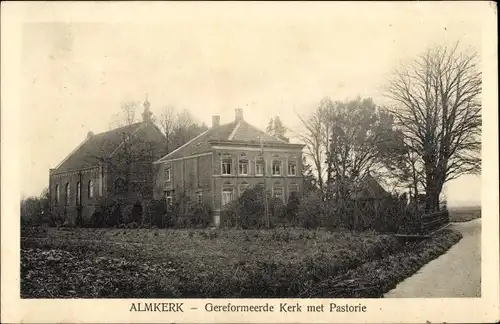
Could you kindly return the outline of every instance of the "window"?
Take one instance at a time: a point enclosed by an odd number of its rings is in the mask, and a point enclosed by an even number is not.
[[[91,179],[88,184],[88,198],[93,198],[94,194],[94,189],[93,182]]]
[[[281,167],[282,163],[281,160],[273,160],[272,165],[272,175],[281,175]]]
[[[171,191],[166,191],[166,199],[167,205],[171,206],[173,202],[173,192]]]
[[[294,184],[290,185],[289,184],[288,191],[288,197],[289,199],[293,197],[297,197],[299,193],[298,190],[298,185]]]
[[[245,159],[241,159],[239,162],[239,175],[248,175],[248,160]]]
[[[197,192],[196,195],[196,200],[197,204],[202,204],[203,201],[202,196],[202,192]]]
[[[125,191],[125,184],[123,179],[119,178],[115,181],[114,188],[115,186],[115,192],[121,192]]]
[[[66,198],[65,196],[66,202],[65,200],[66,205],[69,205],[70,199],[70,185],[68,182],[65,187]]]
[[[221,171],[222,175],[231,175],[232,163],[232,159],[228,158],[223,158],[221,164]]]
[[[76,202],[77,206],[79,206],[81,202],[81,184],[78,180],[77,185],[77,191]]]
[[[224,188],[222,192],[222,205],[223,207],[230,203],[232,201],[233,197],[233,190],[229,188]]]
[[[165,182],[167,182],[171,181],[171,168],[169,167],[165,169]]]
[[[277,198],[283,200],[283,188],[279,187],[274,187],[273,190],[273,198]]]
[[[297,166],[295,161],[289,161],[288,164],[288,175],[291,176],[296,176],[297,172]]]
[[[55,203],[56,205],[59,204],[60,200],[60,187],[58,183],[55,188]]]

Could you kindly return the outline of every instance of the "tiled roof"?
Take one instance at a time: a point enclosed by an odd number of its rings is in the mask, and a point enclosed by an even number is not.
[[[260,143],[260,137],[262,137],[264,144],[289,144],[268,134],[249,124],[243,120],[238,121],[234,121],[230,123],[211,128],[172,152],[168,154],[156,162],[180,158],[186,156],[208,152],[211,150],[211,141],[228,141],[252,143]]]
[[[134,134],[141,130],[141,134],[155,141],[159,141],[163,140],[160,130],[150,130],[147,128],[156,127],[153,124],[140,122],[129,125],[101,133],[88,136],[71,154],[54,169],[58,171],[79,169],[96,165],[99,163],[102,158],[110,157],[113,153],[123,142],[124,134]]]

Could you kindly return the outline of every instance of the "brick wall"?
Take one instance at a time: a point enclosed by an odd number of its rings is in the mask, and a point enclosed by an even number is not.
[[[207,203],[211,203],[211,185],[212,155],[205,155],[163,163],[155,165],[154,195],[155,199],[160,199],[164,197],[167,190],[172,190],[178,195],[184,193],[194,201],[198,192],[202,193],[203,202]],[[165,170],[170,168],[170,182],[165,182]]]
[[[67,217],[68,221],[72,224],[76,221],[77,211],[77,183],[80,182],[81,184],[80,190],[81,204],[83,206],[82,215],[84,221],[89,221],[95,209],[95,206],[99,198],[99,168],[92,168],[78,171],[57,173],[51,172],[49,183],[51,212]],[[93,193],[93,198],[89,197],[89,182],[92,181]],[[69,184],[70,192],[69,199],[66,199],[66,185]],[[56,189],[59,185],[59,202],[56,201]]]

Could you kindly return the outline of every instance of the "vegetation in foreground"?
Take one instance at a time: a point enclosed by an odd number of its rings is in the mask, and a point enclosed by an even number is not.
[[[247,230],[154,230],[127,229],[105,230],[75,229],[50,233],[44,238],[27,238],[22,241],[21,260],[21,298],[133,298],[194,298],[232,298],[313,297],[375,297],[386,291],[394,283],[413,273],[422,265],[446,250],[460,238],[456,233],[447,231],[432,239],[418,243],[404,244],[393,237],[374,233],[329,232],[318,230],[275,230],[269,231]]]

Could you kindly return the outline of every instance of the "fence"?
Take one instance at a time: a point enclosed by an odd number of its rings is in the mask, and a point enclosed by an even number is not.
[[[447,210],[443,211],[441,211],[428,214],[425,214],[421,216],[421,233],[424,234],[428,234],[444,226],[449,223],[449,214]]]

